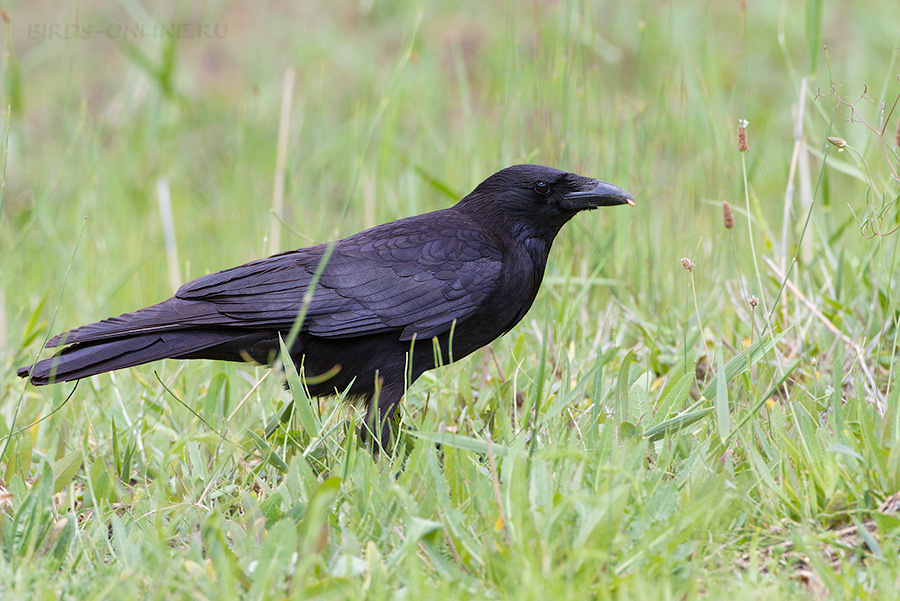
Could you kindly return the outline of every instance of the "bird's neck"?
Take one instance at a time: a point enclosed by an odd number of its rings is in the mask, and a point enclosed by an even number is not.
[[[535,287],[539,286],[543,276],[551,246],[552,246],[552,240],[548,241],[542,237],[528,237],[524,239],[524,246],[534,266],[534,283]]]
[[[482,229],[492,235],[506,252],[520,260],[530,259],[531,269],[527,270],[527,281],[523,282],[529,288],[533,298],[541,284],[553,240],[560,229],[567,219],[549,222],[536,221],[528,216],[500,210],[488,203],[467,202],[468,198],[452,209],[465,214]]]
[[[555,219],[547,221],[535,219],[534,215],[526,212],[519,213],[484,203],[468,202],[468,197],[453,208],[467,215],[469,219],[477,223],[487,231],[505,240],[509,244],[521,244],[530,239],[529,247],[539,251],[542,241],[545,252],[549,252],[552,241],[568,218]]]

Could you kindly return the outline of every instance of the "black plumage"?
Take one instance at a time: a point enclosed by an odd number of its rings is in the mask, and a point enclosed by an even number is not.
[[[336,242],[291,251],[198,278],[182,286],[172,298],[146,308],[78,328],[52,338],[47,347],[65,347],[54,356],[17,371],[36,385],[72,380],[165,358],[272,362],[279,347],[279,334],[285,338],[299,314],[304,296],[312,293],[300,331],[290,351],[295,364],[303,364],[311,395],[326,395],[351,386],[349,394],[362,397],[368,402],[368,424],[386,445],[389,432],[387,422],[402,398],[406,386],[435,364],[435,339],[444,363],[462,358],[509,331],[525,315],[537,294],[552,243],[560,228],[579,211],[634,202],[628,193],[612,184],[542,166],[520,164],[495,173],[453,207],[380,225]],[[327,255],[318,283],[310,290],[314,274]],[[338,371],[322,382],[312,377]]]

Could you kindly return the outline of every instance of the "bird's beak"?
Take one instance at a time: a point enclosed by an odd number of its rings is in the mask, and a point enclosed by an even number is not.
[[[593,186],[585,190],[578,191],[567,194],[564,198],[572,210],[581,210],[628,204],[633,207],[636,203],[630,193],[619,187],[607,182],[592,180]]]

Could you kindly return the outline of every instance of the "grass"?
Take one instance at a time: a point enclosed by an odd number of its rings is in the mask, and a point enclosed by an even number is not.
[[[891,3],[661,3],[470,3],[274,3],[264,11],[246,2],[154,5],[104,2],[62,10],[19,2],[9,7],[2,101],[12,108],[0,208],[0,589],[4,598],[58,599],[505,598],[678,599],[895,598],[900,582],[900,516],[888,499],[900,489],[897,253],[897,39]],[[290,391],[264,369],[242,365],[168,361],[45,389],[26,388],[15,375],[51,334],[169,297],[173,269],[186,279],[259,257],[278,239],[283,249],[336,239],[380,222],[446,206],[495,170],[517,162],[539,162],[606,179],[631,190],[638,207],[583,214],[561,232],[541,292],[525,321],[489,349],[421,377],[407,394],[397,457],[374,462],[353,438],[362,412],[336,398],[310,400],[289,372]],[[161,35],[152,25],[171,22],[210,26],[205,34]],[[171,198],[171,229],[161,215],[157,191],[164,178]],[[283,84],[289,66],[297,70],[286,119],[282,110]],[[273,219],[273,181],[283,177],[284,211]],[[738,120],[748,119],[749,151],[737,152]],[[734,228],[722,225],[721,201],[734,208]],[[292,401],[284,427],[267,428]],[[129,23],[144,27],[126,34],[110,26]]]

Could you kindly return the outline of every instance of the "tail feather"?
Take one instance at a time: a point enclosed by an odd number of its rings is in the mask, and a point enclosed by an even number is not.
[[[114,339],[77,343],[62,350],[54,356],[40,361],[29,367],[20,368],[17,372],[18,377],[28,378],[33,385],[40,385],[75,380],[106,372],[135,366],[166,358],[204,358],[237,361],[243,360],[246,353],[253,359],[265,356],[256,346],[273,341],[272,332],[246,332],[242,334],[230,329],[213,330],[181,330],[162,332],[141,333]]]
[[[215,305],[206,302],[171,298],[160,303],[129,313],[79,327],[51,338],[47,343],[46,347],[53,347],[129,337],[157,332],[174,331],[195,327],[211,326],[222,323],[225,319],[218,311]]]

